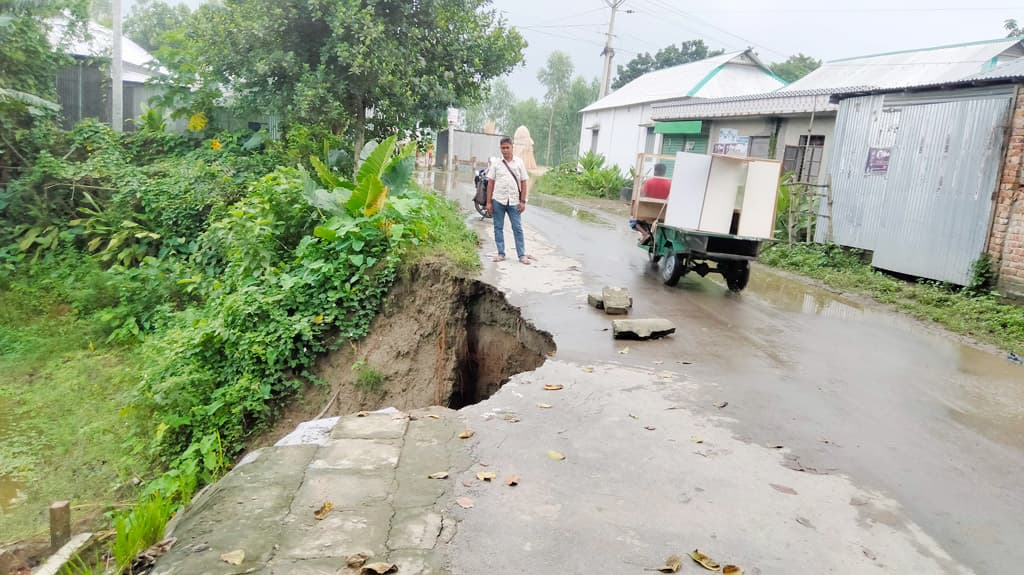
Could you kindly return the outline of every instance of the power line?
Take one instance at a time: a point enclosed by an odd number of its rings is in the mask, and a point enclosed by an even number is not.
[[[562,34],[558,34],[544,30],[534,29],[530,29],[526,32],[542,34],[548,36],[580,42],[599,47],[603,46],[605,45],[595,40],[591,40],[575,36],[571,36]],[[633,54],[637,54],[635,50],[621,49],[624,52]]]
[[[604,10],[604,7],[600,7],[576,13],[544,20],[541,21],[537,24],[545,24],[554,22],[558,22],[573,18],[590,14]]]
[[[767,52],[774,53],[783,57],[788,56],[784,53],[773,49],[769,47],[733,33],[714,24],[706,20],[697,17],[690,13],[681,10],[669,4],[664,0],[647,0],[655,6],[672,12],[679,15],[684,18],[689,18],[727,35],[738,39],[744,42],[749,46],[755,46],[760,48]]]

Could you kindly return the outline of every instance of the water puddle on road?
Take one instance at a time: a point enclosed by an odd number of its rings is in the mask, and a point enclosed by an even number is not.
[[[587,223],[609,228],[615,228],[614,224],[603,217],[593,212],[559,199],[556,199],[550,196],[537,193],[532,196],[530,200],[532,204],[554,212],[574,218]]]
[[[931,328],[899,313],[874,308],[838,294],[791,279],[759,265],[752,275],[746,292],[786,312],[815,316],[842,323],[845,329],[858,330],[857,324],[868,325],[861,331],[866,351],[875,345],[886,346],[899,345],[899,352],[910,355],[904,360],[938,367],[935,380],[926,387],[931,398],[941,403],[951,419],[975,429],[991,439],[1004,444],[1024,448],[1024,368],[1009,361],[1006,352],[993,352],[968,344],[941,330]],[[880,334],[871,324],[897,330],[906,335],[887,342],[872,339]],[[868,352],[879,361],[890,361],[887,356],[898,352],[891,349]],[[831,345],[826,340],[821,345]]]
[[[0,474],[0,515],[22,501],[24,484],[12,477]],[[5,398],[0,397],[0,441],[6,441],[14,432],[14,419],[13,408]]]

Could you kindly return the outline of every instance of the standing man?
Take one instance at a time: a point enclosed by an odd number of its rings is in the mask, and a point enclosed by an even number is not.
[[[513,156],[513,143],[511,138],[505,137],[500,140],[501,162],[493,162],[488,166],[487,176],[488,180],[486,209],[488,214],[493,216],[494,233],[498,253],[492,260],[498,262],[505,260],[504,224],[505,216],[507,214],[512,226],[518,260],[523,264],[530,264],[530,258],[526,255],[521,218],[521,214],[526,210],[528,173],[521,159]]]

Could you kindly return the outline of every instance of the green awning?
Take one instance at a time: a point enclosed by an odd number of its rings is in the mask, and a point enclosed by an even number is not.
[[[679,121],[655,122],[655,133],[662,134],[700,134],[702,130],[702,121],[696,120],[692,121]]]

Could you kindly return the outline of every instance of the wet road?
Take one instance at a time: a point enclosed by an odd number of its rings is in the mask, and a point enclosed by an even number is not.
[[[675,289],[662,285],[623,221],[575,207],[562,200],[535,198],[526,214],[528,249],[546,269],[526,271],[518,263],[485,264],[484,277],[502,287],[527,318],[556,336],[559,361],[600,362],[651,369],[658,361],[676,367],[692,385],[666,390],[711,415],[727,415],[723,423],[740,442],[765,447],[786,446],[784,465],[811,473],[845,477],[860,488],[879,492],[899,503],[900,509],[862,512],[863,523],[921,530],[958,564],[978,573],[1016,572],[1024,560],[1024,495],[1024,369],[998,355],[958,342],[951,336],[908,319],[794,281],[760,266],[753,271],[749,288],[738,296],[712,280],[687,277]],[[674,338],[631,345],[628,354],[608,335],[608,317],[586,307],[585,292],[607,285],[629,287],[634,297],[633,317],[665,317],[680,328]],[[433,185],[470,207],[471,185],[439,175]],[[493,251],[487,223],[477,223],[487,253]],[[728,407],[719,411],[713,404],[725,401]]]

